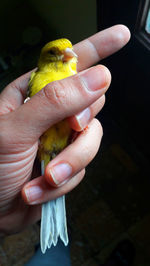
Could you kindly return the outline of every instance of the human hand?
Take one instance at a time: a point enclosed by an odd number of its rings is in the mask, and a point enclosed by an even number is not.
[[[98,120],[94,118],[104,105],[105,97],[104,95],[110,84],[111,77],[108,69],[101,65],[96,66],[88,69],[87,68],[104,58],[117,51],[127,43],[130,37],[130,33],[126,27],[121,25],[117,25],[101,32],[75,45],[74,50],[77,54],[79,59],[78,66],[78,74],[60,81],[57,81],[49,84],[38,93],[28,102],[23,104],[26,94],[29,78],[31,73],[27,73],[11,83],[5,88],[0,97],[0,122],[1,126],[0,139],[0,231],[7,233],[15,232],[20,230],[26,226],[35,222],[40,219],[41,203],[51,200],[65,194],[74,188],[83,178],[87,164],[93,159],[98,150],[102,135],[102,128]],[[75,130],[80,132],[77,138],[46,166],[45,176],[40,176],[38,172],[32,174],[33,167],[38,147],[38,139],[47,129],[67,117],[71,127]],[[54,185],[50,177],[50,170],[54,171],[54,167],[64,161],[72,166],[72,172],[69,174],[67,183],[61,185],[66,177],[66,172],[61,169],[61,173],[55,170],[56,177],[60,182],[58,186]],[[34,175],[35,179],[31,180]],[[87,125],[87,129],[83,130]]]

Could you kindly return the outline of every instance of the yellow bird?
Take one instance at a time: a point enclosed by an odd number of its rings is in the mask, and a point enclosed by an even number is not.
[[[33,96],[49,83],[58,80],[63,79],[69,76],[76,74],[77,56],[74,52],[71,42],[67,39],[57,39],[59,40],[52,41],[48,43],[42,48],[38,63],[38,67],[36,71],[32,73],[30,78],[27,95],[29,97]],[[65,197],[63,196],[59,198],[43,204],[42,206],[41,227],[41,249],[44,254],[46,249],[51,247],[52,243],[55,246],[57,243],[59,236],[66,246],[68,243],[68,237],[66,221]],[[41,170],[43,176],[44,170],[49,161],[53,159],[56,155],[66,147],[70,138],[72,130],[65,119],[50,128],[41,136],[40,140],[40,144],[38,152],[38,156],[41,163]]]

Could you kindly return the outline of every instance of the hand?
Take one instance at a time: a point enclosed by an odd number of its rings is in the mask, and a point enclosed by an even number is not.
[[[106,67],[99,65],[92,68],[88,67],[115,52],[124,46],[128,41],[130,37],[130,33],[126,27],[122,25],[117,25],[101,32],[75,45],[74,49],[77,54],[79,59],[78,66],[78,74],[60,81],[57,81],[49,84],[33,97],[27,103],[23,104],[26,94],[30,73],[25,74],[7,86],[1,94],[0,99],[0,122],[1,126],[0,137],[0,232],[10,233],[18,231],[26,226],[35,222],[40,219],[41,203],[55,198],[67,193],[80,183],[84,175],[86,166],[94,157],[98,150],[102,136],[102,128],[98,120],[93,117],[102,109],[105,99],[105,93],[109,86],[111,78],[110,73]],[[75,140],[47,165],[45,172],[45,176],[40,176],[36,167],[36,172],[32,173],[38,147],[38,139],[47,128],[67,117],[71,127],[75,130],[80,132]],[[50,171],[54,173],[58,184],[56,185],[51,178]],[[62,163],[71,166],[71,172],[66,169]],[[87,125],[87,129],[83,130]]]

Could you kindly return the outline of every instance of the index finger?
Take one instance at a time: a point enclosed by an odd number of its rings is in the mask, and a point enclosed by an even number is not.
[[[97,33],[94,35],[74,45],[74,49],[75,53],[77,53],[79,59],[78,66],[77,65],[78,71],[79,71],[83,70],[98,62],[102,59],[114,53],[119,50],[129,41],[130,37],[130,32],[128,28],[126,26],[122,25],[116,25]]]
[[[102,59],[114,53],[120,49],[129,41],[130,37],[130,33],[127,27],[123,25],[117,25],[99,32],[92,36],[74,45],[74,51],[77,53],[79,60],[77,67],[77,70],[80,71],[85,69],[98,62]],[[28,85],[28,82],[32,71],[30,71],[17,79],[7,86],[2,93],[0,98],[1,108],[1,113],[6,113],[19,107],[24,101]]]

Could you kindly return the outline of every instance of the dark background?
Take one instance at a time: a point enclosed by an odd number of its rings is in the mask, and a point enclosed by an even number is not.
[[[129,27],[131,34],[131,39],[128,45],[114,55],[103,61],[110,68],[113,77],[112,88],[108,96],[110,101],[109,107],[110,107],[109,111],[121,126],[132,138],[140,150],[142,150],[146,156],[150,157],[150,144],[149,107],[150,91],[149,87],[150,77],[150,70],[149,66],[150,58],[150,42],[148,48],[138,39],[143,29],[141,23],[141,21],[144,4],[150,1],[115,1],[103,0],[101,1],[97,1],[98,7],[98,29],[100,30],[115,24],[124,24]]]
[[[0,34],[1,38],[0,47],[0,78],[2,83],[1,88],[5,86],[10,80],[33,68],[37,63],[37,58],[40,52],[41,47],[47,42],[56,38],[65,37],[70,39],[73,44],[91,35],[97,31],[96,1],[85,0],[81,1],[77,0],[76,4],[69,0],[63,1],[43,0],[45,1],[37,0],[32,0],[28,1],[22,0],[21,1],[17,0],[12,1],[6,0],[0,2]],[[6,66],[1,66],[1,62],[2,58],[8,64],[9,68]],[[6,71],[2,71],[4,67]],[[84,11],[86,6],[86,12]]]

